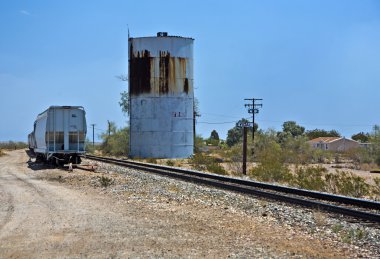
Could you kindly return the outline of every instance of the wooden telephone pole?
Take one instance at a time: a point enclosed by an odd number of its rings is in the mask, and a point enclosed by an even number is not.
[[[259,103],[255,103],[258,101],[262,101],[264,99],[251,98],[249,99],[245,99],[243,100],[253,102],[243,105],[248,109],[248,113],[253,115],[252,116],[252,145],[254,144],[254,140],[255,126],[254,128],[255,122],[255,114],[259,114],[259,108],[261,108],[263,104]],[[247,125],[242,125],[243,129],[243,174],[246,175],[246,171],[247,167],[246,162],[247,164],[247,126],[249,126],[249,124]],[[252,146],[252,154],[254,154],[254,150]]]

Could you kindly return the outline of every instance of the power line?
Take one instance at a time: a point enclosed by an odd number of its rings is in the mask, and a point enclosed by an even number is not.
[[[199,122],[197,123],[204,124],[226,124],[235,123],[238,121],[230,121],[228,122]]]
[[[241,119],[232,121],[218,122],[209,122],[205,121],[199,122],[197,123],[206,124],[227,124],[236,123],[240,121],[242,119],[249,120],[248,119],[250,118],[241,118]]]
[[[208,115],[220,117],[230,118],[234,118],[239,119],[240,117],[241,116],[229,115],[223,114],[207,113],[202,113],[202,115]]]
[[[97,130],[97,131],[107,131],[105,129],[100,129],[100,128],[94,128],[95,130]],[[92,126],[90,127],[90,126],[87,127],[87,129],[92,129]],[[91,124],[92,125],[92,124]]]
[[[298,124],[305,126],[318,126],[323,127],[321,126],[339,127],[371,127],[375,125],[377,123],[371,124],[341,124],[317,123],[305,123],[297,121]],[[274,120],[264,120],[260,119],[257,121],[262,122],[267,122],[278,123],[282,123],[286,121],[291,121],[293,120],[276,121]]]

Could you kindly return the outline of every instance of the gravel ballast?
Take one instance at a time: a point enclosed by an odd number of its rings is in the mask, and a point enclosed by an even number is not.
[[[380,233],[379,226],[374,224],[355,222],[352,219],[291,205],[217,189],[202,185],[198,185],[149,173],[144,173],[131,169],[104,163],[96,162],[98,166],[98,171],[111,176],[116,173],[124,176],[129,184],[111,186],[107,191],[114,193],[127,193],[130,199],[143,200],[151,204],[152,208],[158,209],[166,204],[186,205],[191,204],[222,210],[226,213],[252,219],[259,224],[266,225],[270,228],[286,230],[290,240],[297,236],[307,236],[316,242],[324,241],[329,246],[339,248],[347,252],[351,257],[377,257],[380,253]]]

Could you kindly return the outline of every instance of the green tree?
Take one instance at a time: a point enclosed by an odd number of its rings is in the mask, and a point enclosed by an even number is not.
[[[299,136],[295,137],[289,137],[285,139],[281,146],[282,146],[282,150],[284,155],[284,159],[286,163],[305,164],[313,159],[313,150],[309,144],[307,142],[307,137],[303,136]]]
[[[309,140],[314,139],[320,137],[341,137],[340,133],[338,131],[334,130],[327,131],[322,129],[316,129],[312,130],[309,130],[305,133]]]
[[[302,136],[305,130],[305,128],[301,126],[297,125],[298,124],[294,121],[288,121],[284,122],[282,127],[283,129],[283,131],[277,133],[278,143],[280,143],[283,148],[284,143],[288,141],[288,139],[292,139],[299,136]]]
[[[283,132],[289,133],[294,137],[299,136],[304,134],[305,130],[305,128],[299,125],[294,121],[287,121],[283,123]]]
[[[288,141],[288,139],[292,139],[294,138],[292,134],[289,132],[278,132],[277,135],[278,143],[281,143],[279,144],[284,145],[284,143]]]
[[[111,146],[111,154],[117,156],[128,156],[129,152],[129,130],[128,126],[123,128],[119,129],[116,130],[115,134],[113,134],[109,141],[108,145]]]
[[[126,156],[128,155],[129,145],[129,128],[127,127],[119,129],[117,129],[116,124],[113,122],[109,122],[108,125],[108,130],[102,133],[101,137],[103,141],[101,147],[101,149],[104,154],[120,156],[122,155]]]
[[[124,91],[120,93],[121,97],[119,103],[120,106],[124,115],[129,115],[130,110],[129,103],[129,93],[126,91]]]
[[[278,141],[277,132],[273,129],[268,129],[268,130],[261,132],[258,133],[255,139],[255,145],[254,147],[257,152],[260,152],[268,146],[271,145],[273,145],[273,143],[278,143]]]
[[[119,103],[119,104],[122,109],[123,114],[129,116],[130,108],[129,95],[128,91],[124,91],[120,93],[121,97]],[[124,74],[122,74],[115,77],[121,81],[126,82],[128,81],[128,76]]]
[[[219,141],[219,135],[217,131],[215,130],[214,130],[211,132],[210,139],[217,140]]]
[[[379,125],[375,125],[371,134],[369,140],[371,144],[370,147],[370,151],[372,155],[373,159],[376,164],[380,166],[380,127]]]
[[[249,121],[248,120],[243,118],[236,123],[234,128],[230,129],[227,133],[227,137],[226,142],[229,147],[230,147],[236,144],[240,141],[241,141],[243,133],[243,126],[245,125],[249,125]],[[248,126],[248,128],[252,129],[252,127]]]
[[[210,137],[206,140],[207,144],[209,145],[218,146],[220,141],[219,136],[216,130],[213,130],[211,133]]]
[[[242,128],[238,127],[231,128],[233,129],[228,130],[226,142],[229,147],[231,147],[239,142],[242,136]]]
[[[367,133],[362,132],[352,135],[351,139],[352,138],[354,140],[358,141],[362,143],[366,143],[369,142],[370,135]]]

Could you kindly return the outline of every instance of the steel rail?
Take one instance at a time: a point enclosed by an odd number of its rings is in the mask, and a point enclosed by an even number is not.
[[[380,223],[380,214],[373,213],[365,211],[361,211],[349,208],[307,199],[280,194],[257,189],[258,188],[295,195],[330,201],[348,205],[352,205],[379,210],[380,208],[380,203],[378,202],[355,198],[312,191],[257,182],[205,173],[197,171],[159,165],[138,162],[134,161],[86,155],[85,158],[103,162],[115,164],[121,166],[125,166],[136,169],[150,172],[185,180],[209,185],[229,190],[263,197],[271,199],[300,205],[305,207],[314,208],[330,212],[341,214],[374,222]]]
[[[235,178],[212,174],[205,173],[197,171],[179,168],[165,166],[145,163],[127,160],[122,160],[111,158],[106,158],[94,156],[87,155],[88,158],[97,159],[105,159],[104,161],[122,162],[126,164],[140,165],[153,168],[169,170],[175,172],[190,174],[202,177],[238,184],[281,192],[286,193],[309,197],[321,200],[326,200],[328,201],[341,203],[349,205],[354,205],[360,207],[377,210],[380,210],[380,202],[373,201],[338,195],[336,195],[320,192],[308,190],[289,187],[265,183]]]

